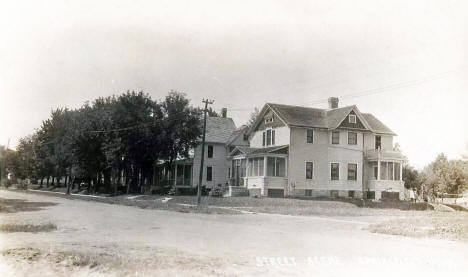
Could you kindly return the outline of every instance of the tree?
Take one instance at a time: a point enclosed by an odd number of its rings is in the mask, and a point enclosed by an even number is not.
[[[426,166],[421,174],[421,179],[426,189],[426,193],[435,196],[441,193],[456,194],[462,193],[468,189],[468,162],[460,160],[448,160],[444,153],[440,153],[433,162]]]
[[[250,117],[247,123],[246,122],[246,126],[248,126],[250,128],[255,122],[260,113],[259,109],[256,107],[255,107],[253,112],[250,115]]]
[[[207,112],[207,116],[212,117],[220,117],[219,113],[218,113],[213,109],[211,108],[213,107],[208,107]]]
[[[35,178],[41,179],[41,186],[45,177],[47,188],[51,176],[53,184],[65,175],[65,184],[69,184],[72,175],[80,181],[86,181],[88,193],[102,190],[109,192],[113,183],[115,193],[118,185],[124,183],[127,187],[127,192],[142,192],[143,188],[152,183],[154,164],[159,161],[172,161],[177,158],[188,157],[190,151],[198,142],[201,132],[201,113],[199,108],[192,107],[185,94],[171,91],[162,102],[152,100],[148,93],[128,91],[120,96],[102,97],[86,103],[78,109],[59,108],[52,111],[50,117],[43,121],[39,129],[31,136],[22,138],[16,151],[5,151],[9,171],[13,176]],[[216,111],[211,111],[213,116],[217,116]],[[66,192],[70,191],[69,185]]]
[[[20,159],[17,151],[10,149],[6,149],[3,154],[4,155],[5,171],[5,178],[11,177],[10,178],[10,180],[5,183],[7,186],[10,185],[9,181],[14,182],[16,181],[16,178],[20,178],[23,177],[22,174],[20,164]]]
[[[462,193],[468,189],[468,162],[459,160],[450,160],[449,163],[449,169],[448,178],[446,186],[446,193],[457,194]]]
[[[412,189],[418,191],[420,191],[421,188],[421,184],[418,170],[409,165],[404,165],[402,175],[403,180],[405,183],[405,187],[408,189]]]
[[[199,143],[199,139],[201,135],[201,114],[200,110],[190,106],[190,103],[185,94],[174,91],[171,91],[163,103],[162,106],[164,114],[163,129],[163,137],[162,139],[165,145],[162,155],[162,158],[166,160],[171,161],[180,157],[183,158],[189,156],[189,151],[195,147]]]
[[[436,197],[438,193],[441,193],[445,191],[448,178],[449,170],[449,165],[448,160],[445,154],[441,153],[436,157],[435,161],[434,161],[424,168],[423,173],[422,179],[424,183],[425,187],[425,192],[432,196]]]

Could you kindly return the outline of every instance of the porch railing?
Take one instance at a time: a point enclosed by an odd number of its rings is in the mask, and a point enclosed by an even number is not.
[[[365,157],[368,159],[393,159],[404,160],[405,158],[400,151],[390,150],[383,150],[379,148],[380,149],[374,149],[366,150],[365,153]]]

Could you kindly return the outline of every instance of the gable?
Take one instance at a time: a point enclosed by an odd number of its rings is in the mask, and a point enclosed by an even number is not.
[[[244,155],[246,153],[244,153],[239,149],[235,148],[237,149],[232,150],[234,151],[230,153],[230,156]]]
[[[339,128],[349,128],[356,129],[367,130],[363,123],[359,117],[355,112],[353,109],[352,111],[348,113],[348,114],[340,124],[338,127]],[[349,116],[352,115],[356,116],[356,123],[350,123],[349,120]]]
[[[257,126],[254,130],[255,131],[260,131],[264,130],[268,128],[275,128],[285,126],[285,125],[281,119],[270,109],[268,109],[268,110],[264,115]],[[268,121],[266,119],[272,120],[267,122]]]

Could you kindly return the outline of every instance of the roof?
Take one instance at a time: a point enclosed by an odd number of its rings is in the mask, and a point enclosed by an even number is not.
[[[312,126],[320,128],[328,128],[326,112],[326,110],[321,109],[296,106],[277,104],[267,103],[277,114],[280,118],[284,120],[287,125],[302,126]]]
[[[250,155],[265,154],[274,152],[281,149],[286,148],[289,146],[287,145],[283,145],[281,146],[276,146],[260,148],[255,148],[244,146],[236,146],[236,149],[240,150],[242,152],[246,155]]]
[[[230,138],[232,134],[236,129],[234,122],[231,118],[215,117],[207,117],[205,141],[211,143],[227,143]]]
[[[227,142],[227,144],[230,144],[235,141],[238,136],[245,133],[248,129],[248,126],[244,125],[242,125],[242,126],[233,131]]]
[[[368,125],[373,132],[390,134],[394,135],[396,134],[374,116],[371,114],[361,114],[359,111],[355,105],[334,109],[323,109],[306,107],[271,103],[267,103],[266,106],[271,108],[287,125],[292,126],[307,127],[331,129],[337,128],[347,115],[354,109],[359,116],[360,113],[363,117],[365,126]]]
[[[372,128],[374,132],[379,133],[389,134],[396,135],[395,133],[379,120],[373,115],[368,113],[362,113],[365,119],[371,127]]]

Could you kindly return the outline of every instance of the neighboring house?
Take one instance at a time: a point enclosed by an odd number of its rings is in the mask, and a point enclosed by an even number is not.
[[[256,121],[248,132],[250,147],[238,146],[228,155],[231,161],[233,184],[246,186],[252,195],[279,197],[286,196],[311,196],[369,198],[374,199],[389,198],[404,199],[404,183],[402,179],[402,164],[405,159],[401,153],[393,150],[393,137],[397,135],[371,114],[362,114],[355,105],[338,108],[338,98],[329,98],[329,109],[322,109],[276,104],[265,104]]]
[[[226,116],[226,111],[224,108],[221,117],[207,117],[205,141],[205,153],[202,185],[209,189],[219,185],[227,186],[229,182],[229,177],[231,168],[227,159],[230,152],[237,146],[249,146],[248,138],[244,135],[247,131],[246,125],[236,129],[234,121]],[[156,178],[155,187],[157,188],[162,185],[176,187],[178,191],[191,190],[197,186],[199,182],[201,155],[201,145],[197,145],[193,150],[193,157],[188,159],[180,159],[173,162],[171,166],[165,164],[156,166]]]
[[[379,199],[383,198],[404,199],[404,183],[402,179],[402,164],[406,159],[400,152],[393,150],[393,138],[396,134],[371,114],[361,113],[355,105],[338,108],[338,98],[331,97],[329,101],[329,109],[322,109],[276,104],[265,104],[255,122],[249,129],[244,126],[237,130],[232,119],[226,117],[224,112],[222,117],[208,117],[207,122],[204,169],[202,185],[211,188],[218,185],[228,185],[230,194],[235,189],[248,189],[250,195],[256,195],[276,197],[293,196],[306,196],[343,197]],[[159,171],[159,179],[174,185],[181,190],[197,187],[199,177],[201,144],[194,149],[194,158],[175,161],[171,167]]]

